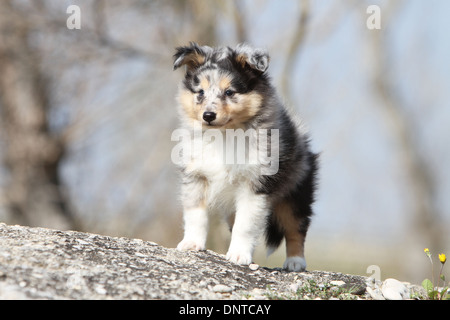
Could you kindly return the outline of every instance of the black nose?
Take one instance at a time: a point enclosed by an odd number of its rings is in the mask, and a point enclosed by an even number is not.
[[[209,123],[215,120],[216,118],[216,113],[212,112],[204,112],[203,115],[203,119],[207,122]]]

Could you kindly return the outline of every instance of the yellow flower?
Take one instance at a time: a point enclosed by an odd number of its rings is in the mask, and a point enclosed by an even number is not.
[[[427,255],[429,253],[429,249],[427,248],[425,248],[424,251]]]
[[[446,255],[444,254],[439,254],[439,259],[442,264],[444,264],[446,261]]]

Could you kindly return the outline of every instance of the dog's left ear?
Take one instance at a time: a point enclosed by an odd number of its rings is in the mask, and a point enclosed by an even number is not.
[[[190,46],[185,46],[176,48],[176,52],[174,55],[174,62],[173,66],[174,70],[184,65],[188,66],[187,67],[188,71],[195,69],[205,63],[207,55],[211,53],[213,49],[207,46],[200,46],[196,43],[192,42],[191,41]]]
[[[251,68],[262,73],[266,71],[269,65],[270,58],[268,53],[266,50],[253,48],[246,44],[239,44],[235,50],[236,56],[236,60],[242,67],[246,67],[247,65]]]

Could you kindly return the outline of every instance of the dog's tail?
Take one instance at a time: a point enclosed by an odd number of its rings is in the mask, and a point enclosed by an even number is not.
[[[267,249],[267,257],[271,255],[280,245],[282,241],[284,236],[284,232],[282,231],[281,227],[275,219],[273,214],[272,213],[269,217],[265,232],[265,237]]]

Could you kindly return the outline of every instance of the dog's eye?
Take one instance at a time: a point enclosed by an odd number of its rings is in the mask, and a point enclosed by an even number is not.
[[[225,91],[225,95],[229,97],[233,96],[234,95],[234,91],[233,91],[229,89]]]
[[[198,91],[198,94],[201,98],[204,94],[204,91],[205,90],[201,89]]]

